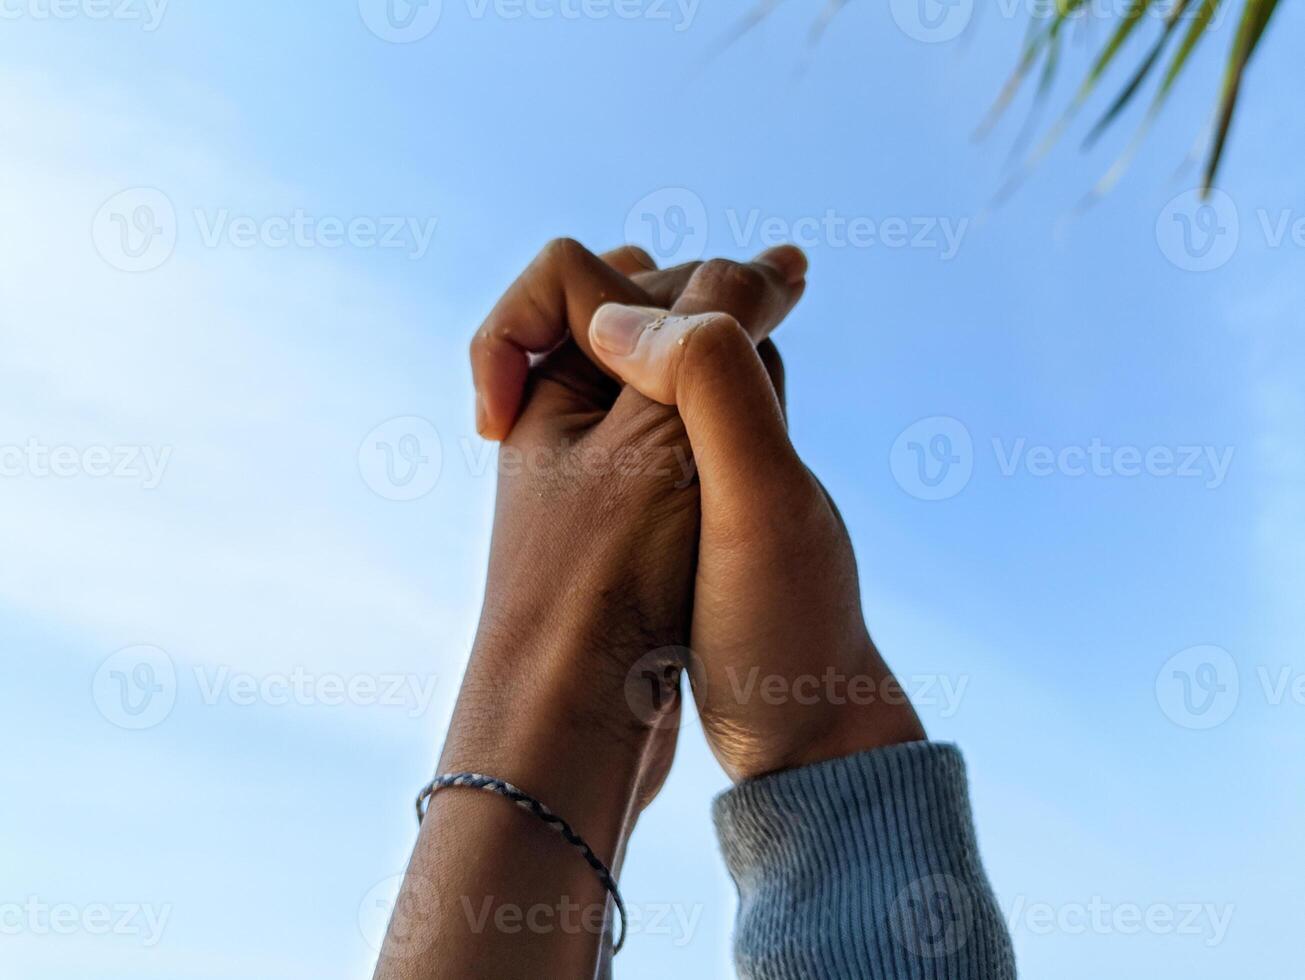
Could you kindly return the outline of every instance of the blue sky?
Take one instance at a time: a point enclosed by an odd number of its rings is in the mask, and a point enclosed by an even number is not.
[[[1298,38],[1305,12],[1285,4],[1250,80],[1213,213],[1184,199],[1197,171],[1178,168],[1207,121],[1228,29],[1206,46],[1124,183],[1089,214],[1063,220],[1129,138],[1133,117],[1089,157],[1067,140],[1007,205],[989,213],[1024,106],[985,144],[969,137],[1012,64],[1025,21],[1013,2],[989,7],[960,39],[924,42],[900,27],[910,5],[851,3],[808,61],[803,39],[821,4],[796,0],[719,57],[706,57],[738,17],[738,5],[626,3],[567,18],[576,5],[446,0],[428,35],[403,45],[380,39],[371,2],[73,5],[58,19],[41,0],[14,0],[0,24],[0,338],[0,658],[0,731],[8,748],[0,831],[0,973],[25,980],[369,976],[377,923],[415,835],[411,797],[431,771],[475,626],[490,528],[494,467],[473,432],[464,343],[497,295],[547,238],[568,233],[599,249],[638,229],[645,243],[745,258],[772,232],[806,236],[812,267],[808,296],[782,332],[795,440],[840,503],[857,546],[871,627],[890,661],[920,695],[929,731],[965,749],[984,854],[1027,976],[1294,977],[1301,784],[1289,767],[1301,752],[1305,429],[1300,159]],[[672,923],[636,931],[618,964],[621,977],[728,976],[732,889],[715,854],[707,803],[726,783],[690,722],[670,784],[638,829],[622,884],[628,903]],[[405,460],[425,457],[415,485],[388,479],[381,444]]]

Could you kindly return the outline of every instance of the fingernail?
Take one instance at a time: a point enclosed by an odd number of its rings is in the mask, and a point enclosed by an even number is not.
[[[763,251],[754,261],[770,266],[778,271],[789,285],[795,285],[804,279],[809,267],[808,259],[801,249],[793,245],[783,245]]]
[[[627,356],[633,353],[645,328],[658,316],[665,316],[664,312],[646,308],[616,304],[606,304],[596,311],[591,324],[591,336],[594,344],[608,353],[618,356]]]

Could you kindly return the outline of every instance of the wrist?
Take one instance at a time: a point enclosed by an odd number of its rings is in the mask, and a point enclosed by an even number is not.
[[[841,654],[833,663],[791,665],[767,678],[775,682],[769,694],[760,686],[733,700],[717,700],[704,718],[704,727],[714,750],[730,777],[737,782],[905,743],[928,740],[925,730],[910,700],[873,645],[869,641]]]
[[[639,782],[652,735],[625,708],[620,684],[589,671],[555,669],[543,659],[515,649],[509,656],[479,645],[467,672],[440,760],[440,772],[476,771],[513,783],[570,822],[614,872],[624,844],[638,815]]]

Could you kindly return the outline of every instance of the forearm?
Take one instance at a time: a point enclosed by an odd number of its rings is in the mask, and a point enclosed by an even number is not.
[[[545,823],[501,796],[465,788],[450,788],[433,794],[376,974],[378,980],[440,980],[444,978],[537,976],[594,977],[610,938],[612,909],[602,884],[578,851]],[[634,803],[645,746],[639,738],[597,737],[591,714],[602,690],[546,669],[531,672],[529,657],[514,671],[503,669],[495,656],[481,649],[473,659],[439,765],[440,773],[477,771],[510,782],[565,818],[615,873],[636,815]]]

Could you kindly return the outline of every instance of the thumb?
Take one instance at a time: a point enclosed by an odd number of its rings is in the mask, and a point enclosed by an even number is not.
[[[643,307],[608,304],[597,309],[589,328],[594,355],[619,379],[653,401],[677,407],[689,439],[699,471],[706,509],[715,494],[755,493],[761,483],[804,470],[790,442],[781,405],[769,375],[753,341],[735,318],[719,313],[683,316]]]

